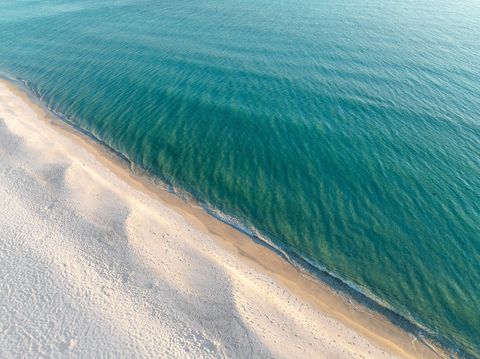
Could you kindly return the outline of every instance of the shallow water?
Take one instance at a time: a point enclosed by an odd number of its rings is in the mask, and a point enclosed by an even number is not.
[[[46,104],[144,168],[259,231],[277,244],[344,279],[405,317],[427,328],[445,343],[467,355],[480,356],[480,75],[480,4],[476,1],[392,1],[286,1],[267,5],[259,1],[174,1],[168,2],[138,1],[52,1],[0,2],[0,70],[25,81]]]

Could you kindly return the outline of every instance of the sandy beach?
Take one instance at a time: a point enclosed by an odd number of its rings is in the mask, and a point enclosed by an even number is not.
[[[95,142],[54,118],[18,88],[5,81],[0,81],[0,343],[0,357],[190,357],[341,358],[440,357],[431,348],[395,326],[379,315],[362,309],[336,294],[325,285],[303,274],[273,252],[238,231],[205,213],[201,208],[151,184],[130,172],[128,167]]]

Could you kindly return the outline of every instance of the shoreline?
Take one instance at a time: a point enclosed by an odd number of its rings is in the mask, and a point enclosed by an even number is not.
[[[173,210],[185,219],[189,226],[205,234],[217,245],[235,256],[252,269],[266,275],[326,316],[338,321],[350,328],[387,353],[407,358],[419,357],[436,358],[444,356],[441,350],[416,339],[413,335],[396,326],[381,314],[372,311],[364,307],[353,299],[342,295],[328,284],[301,271],[292,264],[264,245],[257,243],[246,234],[206,212],[204,208],[195,201],[186,201],[167,189],[155,184],[146,176],[134,174],[126,161],[121,159],[94,139],[61,120],[54,117],[32,96],[8,81],[0,78],[0,83],[6,86],[14,95],[20,97],[36,113],[37,117],[44,126],[48,126],[92,155],[102,165],[130,186]]]

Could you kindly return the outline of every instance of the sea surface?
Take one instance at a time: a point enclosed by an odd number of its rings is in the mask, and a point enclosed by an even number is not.
[[[302,258],[319,269],[329,273],[411,322],[462,356],[480,357],[480,0],[451,1],[309,0],[263,1],[259,0],[81,1],[0,1],[0,72],[23,81],[42,102],[158,178],[190,194],[223,219],[255,232],[294,258]]]

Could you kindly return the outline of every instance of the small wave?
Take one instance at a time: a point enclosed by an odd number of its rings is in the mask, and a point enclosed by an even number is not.
[[[299,254],[290,246],[286,244],[281,245],[278,241],[274,241],[269,237],[264,235],[254,227],[249,225],[237,218],[221,211],[210,204],[203,204],[202,206],[207,213],[247,235],[256,242],[261,244],[278,254],[282,257],[303,274],[327,284],[336,294],[348,299],[353,299],[358,305],[356,309],[366,309],[382,315],[388,319],[394,324],[406,331],[412,334],[419,340],[430,346],[433,350],[436,345],[452,353],[458,353],[460,349],[451,343],[445,343],[433,332],[426,327],[415,321],[410,314],[405,315],[398,312],[386,302],[382,300],[369,291],[364,287],[356,284],[330,271],[325,267]]]

